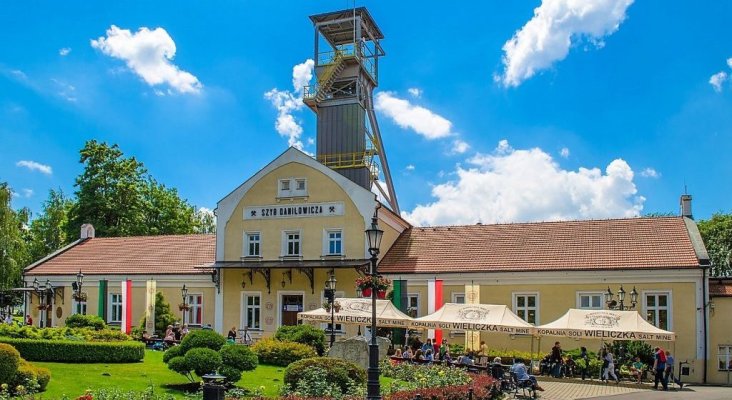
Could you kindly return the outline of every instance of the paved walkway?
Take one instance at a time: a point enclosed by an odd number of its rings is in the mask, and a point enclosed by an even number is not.
[[[676,400],[727,400],[732,399],[732,387],[696,386],[684,386],[683,390],[677,391],[663,391],[645,390],[641,393],[625,394],[610,396],[595,397],[591,400]]]
[[[546,380],[540,379],[539,383],[546,391],[538,393],[541,400],[571,400],[593,398],[601,396],[611,396],[623,394],[638,394],[638,392],[647,392],[649,389],[638,387],[637,385],[629,384],[616,385],[614,384],[602,384],[597,382],[566,380],[559,381],[555,380]]]

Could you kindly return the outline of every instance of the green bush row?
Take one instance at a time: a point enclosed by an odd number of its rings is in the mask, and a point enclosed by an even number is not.
[[[93,342],[49,340],[19,339],[0,337],[0,342],[12,345],[19,351],[22,357],[30,361],[68,362],[85,363],[125,363],[141,361],[144,357],[145,347],[143,343],[134,341],[116,342]]]
[[[41,328],[30,326],[16,326],[4,324],[0,324],[0,337],[31,339],[60,340],[95,341],[105,342],[106,341],[126,341],[131,339],[129,336],[119,330],[115,330],[105,329],[97,330],[93,328],[72,328],[68,327],[52,328]]]
[[[294,362],[303,359],[316,357],[317,353],[313,347],[299,343],[285,341],[281,341],[271,338],[264,339],[254,344],[251,348],[258,355],[259,363],[285,367]]]

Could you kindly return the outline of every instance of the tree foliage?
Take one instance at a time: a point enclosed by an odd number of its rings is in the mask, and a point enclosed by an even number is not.
[[[708,252],[712,266],[710,273],[711,276],[728,276],[732,275],[732,214],[714,213],[711,219],[698,222],[698,226]]]
[[[170,304],[166,301],[162,292],[156,292],[155,313],[155,332],[160,335],[165,333],[167,326],[174,324],[178,319],[171,311]]]
[[[29,233],[27,227],[30,212],[26,209],[14,210],[11,204],[13,192],[6,182],[0,182],[0,290],[16,287],[21,279],[22,270],[29,262],[30,258],[28,250]]]
[[[69,238],[74,239],[78,236],[76,235],[69,237],[67,230],[69,229],[68,222],[68,215],[73,201],[66,197],[62,191],[51,189],[48,198],[43,204],[43,209],[40,215],[31,222],[30,231],[32,238],[30,249],[31,260],[35,261],[49,254],[70,242]]]

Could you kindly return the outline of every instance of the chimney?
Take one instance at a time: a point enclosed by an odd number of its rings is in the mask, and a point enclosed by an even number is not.
[[[81,227],[81,231],[80,238],[83,239],[90,239],[95,237],[95,229],[92,224],[83,224]]]
[[[692,196],[687,194],[683,194],[680,198],[680,212],[682,217],[686,217],[692,219],[693,219],[692,210],[691,206]]]

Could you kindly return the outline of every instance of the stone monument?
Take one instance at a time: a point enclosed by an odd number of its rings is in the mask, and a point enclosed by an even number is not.
[[[365,368],[368,368],[369,354],[368,347],[371,340],[364,336],[355,336],[345,340],[335,342],[333,346],[328,352],[328,357],[338,358],[353,362]],[[391,344],[389,339],[382,337],[377,337],[377,343],[379,347],[379,360],[384,360],[387,356],[387,351]]]

